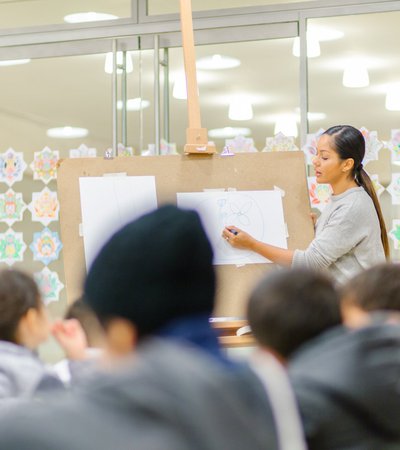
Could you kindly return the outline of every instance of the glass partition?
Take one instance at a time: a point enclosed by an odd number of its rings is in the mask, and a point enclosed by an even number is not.
[[[70,0],[66,1],[60,0],[33,0],[29,1],[0,1],[0,28],[15,28],[46,25],[53,24],[85,22],[103,20],[112,20],[120,18],[126,18],[131,16],[131,0]]]
[[[304,2],[304,0],[216,0],[192,0],[192,7],[193,11],[199,11],[234,8],[240,8],[254,6],[277,5]],[[159,15],[164,14],[179,13],[179,0],[172,0],[168,1],[162,0],[148,0],[148,15]]]

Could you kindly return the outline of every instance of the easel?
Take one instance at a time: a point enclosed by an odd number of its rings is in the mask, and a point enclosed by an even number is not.
[[[215,145],[208,142],[208,133],[206,128],[202,128],[200,110],[196,69],[194,40],[192,14],[191,0],[180,0],[180,11],[182,35],[184,58],[186,82],[187,84],[187,98],[189,126],[186,131],[186,144],[183,151],[187,154],[212,154],[216,152]]]

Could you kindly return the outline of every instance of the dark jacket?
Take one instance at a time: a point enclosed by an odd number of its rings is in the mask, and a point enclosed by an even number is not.
[[[375,450],[400,449],[400,326],[395,325],[376,324],[354,331],[340,327],[319,337],[296,354],[290,365],[290,375],[298,402],[310,450],[344,449],[349,450]]]
[[[99,376],[86,389],[50,400],[44,403],[16,409],[0,422],[0,450],[129,450],[133,449],[148,450],[244,450],[277,450],[277,445],[272,415],[263,386],[248,368],[240,366],[230,368],[192,347],[156,341],[143,346],[131,365],[117,374]]]

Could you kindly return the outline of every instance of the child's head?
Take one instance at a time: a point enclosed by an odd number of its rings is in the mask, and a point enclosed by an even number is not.
[[[351,327],[357,327],[369,323],[370,319],[370,313],[375,311],[400,312],[400,265],[387,263],[375,266],[364,271],[357,275],[341,288],[341,306],[344,323]]]
[[[65,316],[65,320],[74,319],[78,320],[82,327],[85,333],[87,341],[89,347],[98,348],[103,347],[104,343],[104,330],[97,317],[90,307],[85,303],[83,299],[78,299],[71,305],[69,307],[66,312]]]
[[[0,340],[7,341],[34,349],[48,338],[50,329],[47,313],[42,303],[38,288],[36,284],[32,278],[26,274],[17,270],[2,270],[0,273]]]
[[[266,276],[259,284],[253,292],[250,298],[248,308],[248,319],[254,335],[261,347],[271,350],[284,359],[288,358],[303,344],[322,333],[329,328],[340,324],[341,320],[338,295],[331,279],[323,274],[302,269],[290,270],[286,269],[274,272]]]

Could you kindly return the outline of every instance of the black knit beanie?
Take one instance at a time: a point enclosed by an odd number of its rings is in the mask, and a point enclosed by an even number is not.
[[[193,211],[181,210],[174,206],[168,205],[152,212],[127,225],[119,231],[105,244],[89,270],[85,285],[85,293],[86,301],[102,321],[112,317],[121,317],[133,322],[140,336],[152,334],[173,320],[185,316],[197,314],[211,314],[214,306],[215,282],[215,275],[212,263],[212,249],[197,213]]]

